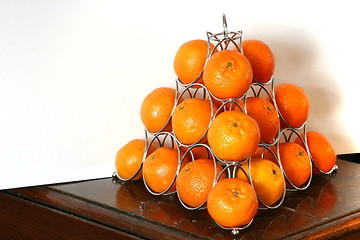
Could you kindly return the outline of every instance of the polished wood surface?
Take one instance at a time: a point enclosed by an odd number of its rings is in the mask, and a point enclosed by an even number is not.
[[[50,223],[63,231],[70,226],[65,226],[53,219],[59,216],[53,216],[54,212],[66,218],[75,218],[80,221],[79,224],[86,224],[94,227],[98,226],[105,232],[110,229],[119,235],[119,239],[127,235],[136,237],[156,239],[234,239],[230,231],[222,229],[215,224],[209,216],[206,210],[191,211],[184,208],[180,203],[176,195],[162,196],[154,196],[147,192],[141,181],[136,182],[114,183],[111,178],[96,180],[0,191],[0,206],[3,207],[10,203],[5,204],[4,199],[14,198],[18,201],[23,201],[44,211],[48,208],[50,212],[47,218],[55,221]],[[339,160],[338,163],[339,169],[335,175],[323,175],[314,177],[309,188],[303,191],[293,192],[287,192],[284,202],[279,209],[259,211],[253,222],[247,229],[241,231],[236,239],[244,239],[315,238],[322,239],[335,237],[358,236],[360,225],[360,164]],[[18,219],[6,223],[6,219],[12,219],[11,213],[1,208],[0,217],[1,222],[10,225],[24,220]],[[46,213],[35,215],[35,210],[29,210],[28,217],[34,214],[37,219]],[[6,218],[2,217],[2,212],[6,212]]]
[[[7,240],[12,239],[41,240],[60,239],[64,240],[77,239],[100,239],[104,240],[123,239],[135,240],[139,238],[121,231],[117,231],[102,225],[85,219],[70,215],[54,209],[44,207],[35,203],[0,193],[0,240]]]

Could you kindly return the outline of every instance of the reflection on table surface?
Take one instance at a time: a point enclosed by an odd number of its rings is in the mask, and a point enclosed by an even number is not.
[[[278,209],[270,210],[259,210],[252,223],[247,229],[240,231],[239,239],[269,239],[284,236],[289,236],[304,230],[330,221],[355,211],[360,211],[360,169],[360,165],[343,161],[338,161],[339,168],[336,174],[314,176],[308,189],[294,192],[287,192],[284,202]],[[169,227],[170,229],[188,232],[200,237],[222,239],[232,238],[231,233],[218,227],[212,220],[206,210],[187,210],[180,203],[176,194],[165,196],[155,196],[147,192],[142,181],[113,183],[111,178],[73,184],[56,185],[52,188],[63,191],[111,208],[120,214],[124,214]]]

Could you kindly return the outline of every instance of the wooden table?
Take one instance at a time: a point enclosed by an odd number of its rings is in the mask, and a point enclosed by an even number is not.
[[[154,196],[147,192],[142,182],[113,183],[112,178],[93,180],[61,184],[14,189],[0,191],[0,239],[140,239],[144,238],[159,239],[234,239],[230,232],[219,228],[210,218],[206,210],[198,211],[186,210],[179,202],[176,195],[164,196]],[[339,169],[336,175],[315,177],[308,189],[298,192],[287,192],[285,200],[279,209],[259,211],[252,224],[246,229],[241,231],[236,239],[277,239],[281,238],[298,239],[319,238],[360,239],[360,164],[338,160]]]

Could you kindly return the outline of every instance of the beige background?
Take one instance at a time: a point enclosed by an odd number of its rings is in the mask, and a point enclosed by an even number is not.
[[[143,97],[153,89],[162,86],[175,86],[175,75],[172,68],[172,62],[178,47],[185,41],[200,38],[206,39],[206,31],[222,32],[222,14],[226,13],[229,31],[243,30],[244,39],[255,38],[265,41],[272,49],[276,58],[275,83],[291,82],[303,87],[311,99],[312,107],[308,127],[323,133],[331,140],[338,153],[360,152],[358,117],[359,89],[358,61],[360,36],[355,24],[360,20],[355,3],[344,1],[333,3],[302,1],[296,5],[287,1],[229,1],[225,2],[217,1],[179,1],[175,3],[164,1],[130,1],[125,4],[121,1],[0,1],[0,189],[111,176],[114,169],[114,160],[117,150],[131,139],[143,137],[144,133],[139,116],[139,110]]]

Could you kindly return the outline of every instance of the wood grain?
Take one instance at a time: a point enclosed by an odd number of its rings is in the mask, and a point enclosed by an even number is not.
[[[139,238],[133,235],[128,234],[124,232],[105,227],[87,220],[52,209],[15,197],[0,193],[0,239],[8,240],[13,239],[41,240],[58,239],[68,240],[81,239],[125,239],[134,240]]]
[[[125,232],[136,236],[153,239],[233,239],[231,232],[218,227],[209,216],[206,210],[198,211],[186,210],[179,202],[176,195],[164,196],[154,196],[147,192],[142,182],[113,183],[111,178],[97,180],[8,190],[3,193],[62,213],[72,215],[76,218],[85,220],[108,229],[120,232]],[[336,175],[314,177],[310,187],[304,191],[292,192],[287,192],[285,200],[279,209],[259,211],[250,227],[240,232],[239,239],[277,239],[281,238],[298,239],[304,238],[325,239],[348,235],[354,237],[360,226],[360,168],[359,164],[338,160],[339,169]],[[55,225],[60,223],[54,221]]]

